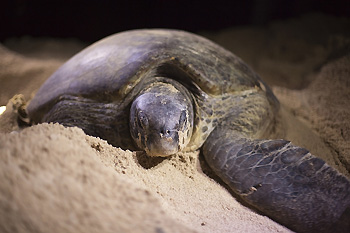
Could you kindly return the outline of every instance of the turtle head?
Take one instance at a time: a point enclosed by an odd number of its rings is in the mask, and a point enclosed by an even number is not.
[[[165,157],[176,153],[186,147],[191,138],[193,125],[193,108],[190,98],[184,93],[182,93],[173,86],[165,83],[157,83],[144,90],[141,94],[136,97],[131,106],[130,115],[130,129],[131,135],[140,149],[145,150],[149,156],[160,156]]]

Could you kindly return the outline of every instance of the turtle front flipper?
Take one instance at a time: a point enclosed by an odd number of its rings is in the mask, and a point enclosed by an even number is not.
[[[208,164],[214,171],[233,191],[241,196],[245,201],[275,220],[298,232],[323,232],[339,224],[349,224],[347,220],[340,223],[343,214],[350,212],[350,180],[320,159],[312,155],[306,149],[298,147],[285,140],[254,140],[245,138],[237,132],[222,128],[217,128],[210,135],[203,148],[203,153]],[[337,228],[349,232],[349,225]]]

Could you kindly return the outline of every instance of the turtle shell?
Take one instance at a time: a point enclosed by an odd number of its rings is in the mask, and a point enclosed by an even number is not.
[[[193,84],[209,95],[220,95],[256,87],[268,88],[252,70],[240,59],[227,50],[204,38],[188,32],[173,30],[155,29],[151,30],[135,30],[118,33],[103,39],[93,44],[71,58],[54,73],[41,87],[27,108],[29,115],[35,122],[39,122],[42,117],[62,95],[81,96],[103,102],[121,101],[138,83],[147,77],[164,76],[172,78],[186,84],[186,88]]]

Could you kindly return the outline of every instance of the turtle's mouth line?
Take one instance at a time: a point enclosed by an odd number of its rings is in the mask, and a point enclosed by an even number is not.
[[[157,143],[157,145],[151,143],[147,143],[149,144],[145,147],[145,151],[149,157],[167,157],[177,153],[178,151],[178,147],[176,146],[174,147],[169,145],[169,143],[165,143],[171,147],[172,148],[167,149],[165,146],[161,146],[159,145],[164,143]],[[165,139],[162,139],[166,141],[169,140],[169,138]],[[173,139],[171,138],[170,137],[170,141],[173,142]]]

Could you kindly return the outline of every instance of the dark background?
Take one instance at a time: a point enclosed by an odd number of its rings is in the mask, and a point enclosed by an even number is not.
[[[128,0],[40,0],[8,0],[0,5],[0,42],[7,38],[28,35],[37,37],[76,38],[88,42],[92,42],[114,33],[128,29],[161,27],[182,29],[194,32],[201,30],[216,30],[235,26],[250,25],[263,26],[276,19],[285,19],[313,12],[318,12],[337,16],[350,17],[350,0],[238,0],[229,1],[219,0],[208,1],[172,0],[136,1]]]

